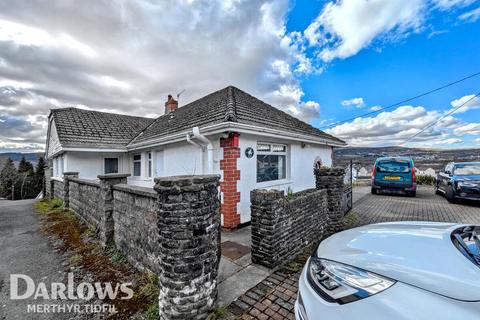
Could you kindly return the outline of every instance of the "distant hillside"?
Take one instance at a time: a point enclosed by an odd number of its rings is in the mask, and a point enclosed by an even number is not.
[[[37,164],[39,157],[44,156],[44,153],[0,153],[0,171],[7,159],[9,158],[13,160],[16,166],[17,166],[24,155],[26,159],[26,160],[31,162],[34,166]]]
[[[334,165],[345,166],[351,159],[357,168],[364,167],[370,169],[376,158],[382,156],[408,156],[412,157],[417,168],[424,170],[431,168],[437,171],[450,161],[480,161],[480,149],[467,149],[445,150],[426,149],[397,147],[375,147],[361,148],[348,147],[336,149],[334,153]]]

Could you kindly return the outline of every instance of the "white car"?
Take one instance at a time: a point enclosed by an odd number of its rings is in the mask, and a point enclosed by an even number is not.
[[[322,241],[304,268],[299,281],[299,292],[295,307],[296,320],[337,319],[364,319],[368,320],[383,319],[480,319],[480,241],[477,235],[480,231],[480,226],[425,222],[395,222],[370,225],[344,231],[336,234]]]

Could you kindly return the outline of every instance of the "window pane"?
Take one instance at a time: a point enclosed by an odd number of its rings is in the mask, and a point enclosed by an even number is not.
[[[282,155],[257,155],[257,182],[261,182],[277,180],[286,178],[286,156]]]
[[[270,145],[268,144],[258,144],[257,147],[257,151],[261,151],[265,152],[266,151],[270,151]]]
[[[273,145],[272,147],[272,151],[275,152],[286,152],[286,146],[284,145]]]
[[[141,174],[141,163],[139,162],[134,162],[133,175],[136,176],[140,176]]]
[[[114,173],[118,173],[118,158],[105,158],[105,174]]]
[[[148,162],[148,177],[152,177],[152,163],[150,159]]]
[[[135,160],[133,161],[141,160],[141,155],[134,155],[133,159]]]

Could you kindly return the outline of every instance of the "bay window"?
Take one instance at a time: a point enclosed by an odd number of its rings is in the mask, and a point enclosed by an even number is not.
[[[287,146],[282,144],[258,143],[257,146],[257,182],[275,181],[276,180],[286,179],[287,171]]]

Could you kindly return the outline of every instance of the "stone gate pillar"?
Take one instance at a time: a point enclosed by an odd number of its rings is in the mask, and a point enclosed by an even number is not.
[[[217,279],[220,255],[220,218],[218,189],[220,176],[216,175],[206,175],[202,176],[184,176],[156,178],[154,189],[159,193],[157,214],[159,235],[160,257],[160,273],[159,314],[161,320],[184,319],[206,319],[214,307],[217,296]]]
[[[314,170],[316,182],[316,189],[327,189],[328,209],[328,222],[326,230],[326,234],[329,235],[342,230],[343,228],[344,207],[343,203],[344,181],[345,170],[342,168],[319,168]]]
[[[101,203],[99,205],[101,218],[100,221],[100,237],[101,243],[105,246],[113,241],[114,226],[113,213],[113,186],[117,184],[127,184],[127,178],[131,174],[105,174],[103,175],[99,175],[97,176],[100,181],[100,199]]]
[[[68,179],[73,178],[77,178],[79,177],[79,173],[77,172],[64,172],[63,174],[63,178],[64,198],[64,207],[68,209],[69,207],[69,200],[70,180]]]

